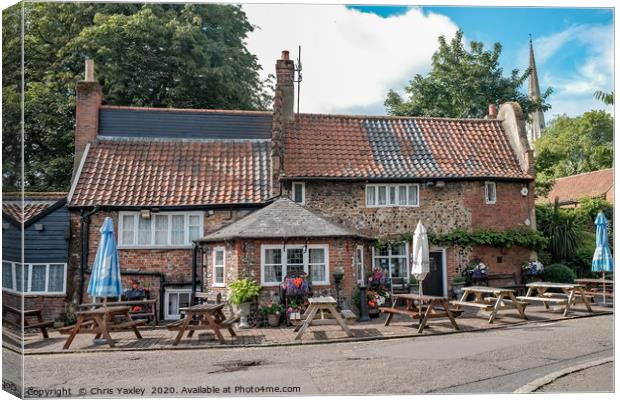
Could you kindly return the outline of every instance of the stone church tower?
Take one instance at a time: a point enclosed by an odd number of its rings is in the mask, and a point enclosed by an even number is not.
[[[526,124],[526,128],[528,139],[530,144],[540,137],[545,127],[544,115],[542,111],[538,110],[529,114],[528,122]],[[530,73],[528,87],[528,97],[532,100],[540,99],[541,96],[537,72],[531,35],[529,44],[530,48],[529,63]]]

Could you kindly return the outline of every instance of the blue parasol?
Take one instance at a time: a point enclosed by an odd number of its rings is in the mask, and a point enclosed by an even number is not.
[[[100,230],[101,234],[101,238],[92,270],[88,288],[87,291],[90,296],[94,297],[102,297],[105,299],[108,297],[119,297],[122,293],[122,288],[119,262],[114,232],[114,226],[113,221],[110,217],[106,217]]]
[[[599,212],[595,221],[596,229],[596,250],[595,250],[592,262],[592,271],[597,272],[602,272],[602,277],[605,281],[605,272],[613,272],[613,258],[609,246],[607,228],[608,221],[602,211]],[[606,298],[603,294],[603,302],[606,303]],[[602,291],[605,292],[605,286]],[[605,283],[603,283],[604,287]]]

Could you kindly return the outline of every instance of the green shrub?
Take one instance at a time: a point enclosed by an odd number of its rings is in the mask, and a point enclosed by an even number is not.
[[[543,278],[545,281],[557,283],[574,283],[576,276],[572,269],[567,266],[563,264],[553,264],[545,267],[543,274]]]
[[[229,298],[230,303],[237,305],[253,300],[259,293],[261,289],[260,285],[254,281],[246,278],[246,279],[237,280],[229,284],[230,291]]]

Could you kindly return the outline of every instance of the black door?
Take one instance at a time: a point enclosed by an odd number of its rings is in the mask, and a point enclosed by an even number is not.
[[[443,285],[443,252],[439,251],[431,251],[429,255],[430,263],[430,271],[423,282],[423,295],[444,296]]]

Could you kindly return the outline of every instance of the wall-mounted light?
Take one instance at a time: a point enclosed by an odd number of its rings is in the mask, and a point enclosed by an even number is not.
[[[427,181],[426,184],[427,187],[431,187],[435,185],[436,184],[432,181]]]
[[[212,210],[208,210],[207,213],[208,216],[210,216],[214,215],[214,211]]]
[[[151,211],[148,209],[143,209],[141,210],[140,211],[140,217],[143,219],[147,219],[147,220],[151,218]]]
[[[43,231],[44,229],[44,225],[41,223],[36,223],[38,224],[34,224],[35,230],[39,231]]]
[[[529,191],[527,187],[526,186],[522,187],[522,188],[520,192],[523,197],[526,197],[528,195]]]
[[[440,180],[438,181],[437,181],[435,185],[437,188],[441,188],[445,187],[445,181]]]
[[[531,222],[529,218],[528,218],[524,220],[524,223],[526,226],[530,226]]]

